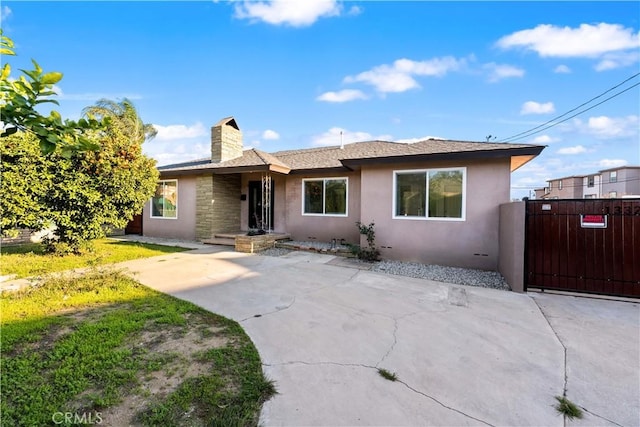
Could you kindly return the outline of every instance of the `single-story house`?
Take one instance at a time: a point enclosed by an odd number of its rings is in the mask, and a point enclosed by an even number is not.
[[[510,201],[510,173],[540,154],[544,147],[539,145],[457,141],[430,139],[412,143],[368,141],[330,147],[312,148],[267,153],[256,149],[243,150],[242,134],[235,118],[228,117],[213,125],[211,135],[211,158],[158,167],[161,175],[156,194],[143,210],[143,234],[149,236],[207,241],[217,234],[258,229],[289,234],[293,240],[360,243],[360,234],[355,222],[375,223],[376,241],[383,258],[494,270],[498,268],[499,232],[499,205]]]

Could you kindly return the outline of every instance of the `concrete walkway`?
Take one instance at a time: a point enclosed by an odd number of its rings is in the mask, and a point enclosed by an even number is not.
[[[565,425],[640,425],[640,361],[639,304],[537,293],[528,295],[393,276],[328,264],[333,256],[296,252],[277,258],[236,253],[218,245],[191,251],[124,263],[133,276],[143,284],[186,300],[240,322],[259,350],[267,376],[275,381],[279,393],[264,405],[260,425],[510,425],[563,426],[566,422],[554,409],[555,397],[566,392],[569,399],[587,410],[584,420],[567,421]],[[390,382],[377,374],[380,367],[397,374],[398,381]]]

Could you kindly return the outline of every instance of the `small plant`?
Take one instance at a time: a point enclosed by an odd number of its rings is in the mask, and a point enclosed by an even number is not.
[[[561,414],[568,417],[572,421],[574,418],[581,419],[583,416],[582,410],[575,404],[569,400],[564,396],[554,396],[558,403],[554,408]]]
[[[397,381],[397,375],[394,373],[383,368],[379,368],[378,370],[378,374],[384,378],[390,381]]]
[[[355,245],[350,246],[351,251],[360,259],[371,262],[379,260],[380,255],[380,251],[376,248],[375,243],[375,239],[374,222],[370,223],[369,225],[365,225],[359,221],[356,224],[359,230],[360,234],[365,235],[368,245],[366,248],[362,248],[361,246]]]

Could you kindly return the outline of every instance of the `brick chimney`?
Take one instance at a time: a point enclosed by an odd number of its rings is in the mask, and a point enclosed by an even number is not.
[[[242,137],[242,133],[233,117],[228,117],[221,120],[211,128],[211,162],[222,162],[234,159],[242,156],[243,148]]]

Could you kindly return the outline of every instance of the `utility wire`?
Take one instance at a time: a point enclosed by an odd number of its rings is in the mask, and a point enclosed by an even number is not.
[[[625,92],[638,85],[638,83],[595,105],[561,121],[553,124],[542,129],[541,128],[552,123],[561,118],[573,112],[599,98],[621,86],[640,75],[640,73],[637,73],[598,95],[570,110],[542,124],[528,130],[500,140],[497,142],[509,142],[525,138],[532,135],[564,122],[597,106]],[[532,132],[538,129],[540,129],[538,132]]]

